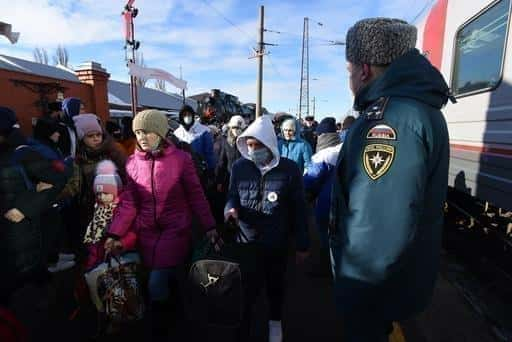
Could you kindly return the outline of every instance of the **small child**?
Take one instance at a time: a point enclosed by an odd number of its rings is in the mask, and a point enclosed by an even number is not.
[[[122,190],[122,182],[117,172],[115,164],[109,160],[105,160],[98,163],[96,170],[96,176],[93,183],[96,200],[93,218],[87,228],[83,241],[89,253],[86,263],[85,269],[89,270],[104,261],[105,252],[104,245],[109,226],[111,222],[119,200],[119,196]],[[130,234],[118,242],[118,247],[124,250],[134,249],[135,245],[135,238],[134,234]]]
[[[99,330],[102,330],[101,325],[105,320],[103,314],[105,309],[101,300],[98,296],[97,290],[97,278],[102,272],[95,269],[95,267],[101,264],[105,259],[105,242],[107,238],[108,229],[113,217],[119,201],[119,197],[122,190],[122,182],[115,165],[111,160],[103,160],[97,165],[95,178],[93,184],[96,200],[93,217],[87,228],[83,241],[88,251],[88,256],[85,264],[86,278],[89,287],[91,298],[97,309],[99,314]],[[130,232],[123,239],[113,241],[111,248],[119,252],[134,249],[136,238],[135,234]],[[112,329],[113,325],[110,325],[108,330]]]

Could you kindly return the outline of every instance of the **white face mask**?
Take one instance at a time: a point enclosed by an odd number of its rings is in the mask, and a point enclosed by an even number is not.
[[[185,115],[183,120],[186,125],[190,125],[193,121],[193,120],[192,116],[187,115],[186,117]]]

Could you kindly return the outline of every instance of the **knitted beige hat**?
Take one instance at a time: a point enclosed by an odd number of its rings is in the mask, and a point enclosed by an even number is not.
[[[357,64],[384,65],[391,64],[394,60],[408,52],[415,47],[417,38],[417,30],[415,26],[409,24],[405,21],[399,19],[385,18],[370,18],[358,21],[355,25],[350,28],[346,37],[346,57],[347,61]]]
[[[168,121],[166,115],[160,111],[152,109],[148,109],[138,113],[133,119],[132,128],[134,132],[137,130],[143,130],[147,132],[152,132],[158,134],[160,137],[165,138],[169,129]]]

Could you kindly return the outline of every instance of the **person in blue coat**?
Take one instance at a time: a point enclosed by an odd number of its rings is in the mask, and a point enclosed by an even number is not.
[[[266,115],[255,120],[237,139],[236,144],[242,156],[232,166],[228,196],[225,212],[226,219],[232,218],[238,221],[241,232],[238,241],[245,252],[251,266],[242,270],[246,286],[244,299],[245,303],[240,341],[248,341],[253,308],[260,292],[265,286],[269,305],[269,342],[282,342],[282,328],[281,324],[285,294],[285,286],[284,277],[286,272],[288,244],[292,231],[296,233],[296,254],[297,262],[301,262],[308,256],[309,240],[307,232],[305,202],[302,175],[296,164],[291,160],[280,156],[277,147],[277,139],[271,121]]]
[[[297,120],[292,118],[290,119],[286,119],[281,125],[281,136],[279,137],[278,144],[280,155],[296,162],[302,174],[304,169],[311,159],[312,151],[311,147],[308,142],[302,139],[300,126]]]
[[[309,272],[310,275],[317,276],[323,276],[330,275],[329,247],[328,240],[328,230],[332,182],[335,166],[342,144],[339,135],[336,130],[336,118],[328,117],[322,120],[316,129],[317,141],[316,152],[312,157],[304,172],[304,185],[307,198],[316,202],[314,214],[316,222],[316,227],[319,234],[320,246],[320,250],[317,262],[312,264],[312,268]]]
[[[346,55],[351,89],[355,96],[354,109],[361,113],[347,135],[336,166],[330,220],[330,242],[335,278],[335,294],[337,307],[342,315],[344,341],[387,341],[393,322],[411,318],[426,308],[431,299],[439,267],[443,220],[443,206],[446,196],[448,175],[449,145],[447,126],[441,109],[450,97],[448,87],[442,76],[419,51],[415,49],[417,32],[415,27],[399,19],[377,18],[361,20],[349,29],[346,39]]]
[[[203,125],[199,122],[194,120],[195,112],[192,107],[186,105],[180,110],[179,117],[180,126],[174,131],[174,135],[179,139],[191,145],[191,148],[205,160],[208,166],[208,169],[211,177],[213,177],[213,173],[216,165],[216,158],[213,147],[214,143],[212,134],[207,126]]]

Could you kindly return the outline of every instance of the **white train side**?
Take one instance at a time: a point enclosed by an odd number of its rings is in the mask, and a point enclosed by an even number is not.
[[[449,103],[443,110],[449,127],[451,152],[449,182],[453,194],[466,194],[483,203],[489,203],[496,207],[512,211],[512,39],[510,32],[511,0],[438,0],[423,20],[418,25],[418,47],[443,74],[457,100],[456,104]]]

